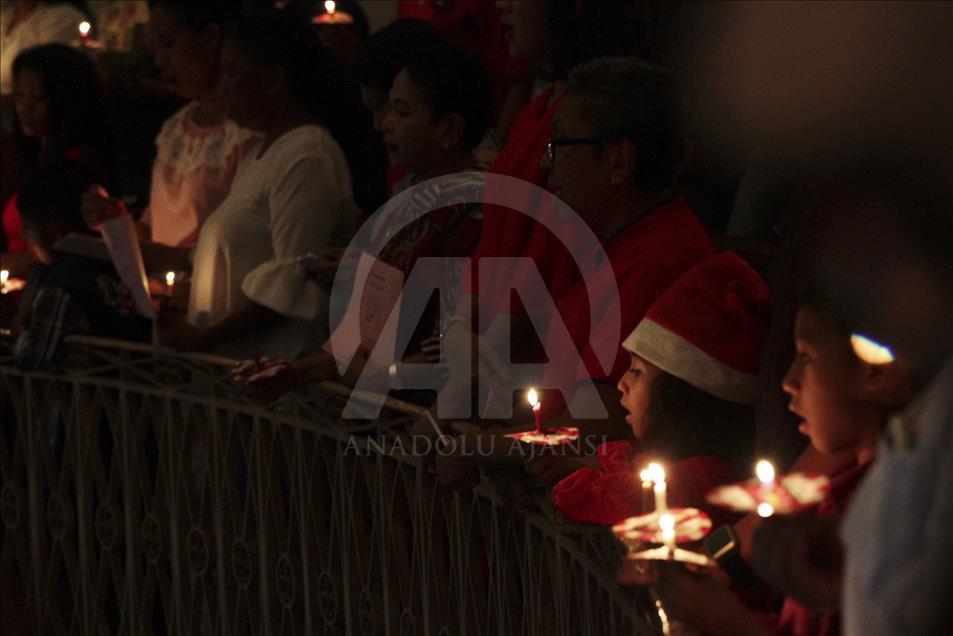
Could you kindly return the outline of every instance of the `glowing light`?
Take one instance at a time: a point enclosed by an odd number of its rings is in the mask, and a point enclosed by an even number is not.
[[[336,3],[332,0],[326,0],[324,4],[325,9],[328,14],[333,14],[336,9]]]
[[[660,464],[654,462],[649,464],[647,469],[651,476],[651,480],[656,483],[665,483],[666,476],[664,470]]]
[[[673,515],[669,513],[665,513],[667,514],[662,514],[659,518],[659,526],[663,533],[668,532],[674,532],[675,523],[675,519]]]
[[[166,273],[165,278],[166,284],[170,287],[174,285],[175,281],[175,272],[171,271],[170,271]]]
[[[774,512],[773,506],[769,503],[760,503],[757,508],[757,513],[760,517],[765,518],[770,517]]]
[[[530,389],[527,394],[527,398],[530,405],[533,407],[537,406],[538,402],[538,395],[535,389]]]
[[[79,23],[78,28],[81,37],[86,39],[91,29],[91,24],[87,21],[83,21]]]
[[[879,365],[892,363],[894,360],[894,356],[889,348],[871,339],[859,334],[852,334],[850,338],[851,345],[854,352],[857,357],[868,364]]]
[[[771,484],[775,478],[775,471],[771,463],[765,460],[760,460],[756,466],[756,475],[761,482],[766,485]]]
[[[6,285],[7,282],[9,278],[9,271],[4,269],[5,270],[0,270],[0,285]]]
[[[647,468],[640,471],[639,475],[642,482],[646,484],[653,480],[653,472]]]

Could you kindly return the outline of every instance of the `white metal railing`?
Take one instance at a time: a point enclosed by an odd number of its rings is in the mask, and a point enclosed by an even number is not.
[[[546,509],[520,512],[486,485],[467,495],[443,490],[418,456],[395,451],[393,432],[415,417],[418,407],[388,399],[379,421],[343,421],[338,417],[348,393],[342,386],[323,385],[310,395],[293,396],[268,409],[242,401],[228,381],[223,358],[172,353],[147,346],[71,336],[62,368],[48,372],[21,372],[11,364],[8,339],[0,371],[0,509],[3,525],[0,553],[1,589],[17,591],[24,603],[12,609],[39,633],[494,634],[617,634],[655,631],[650,601],[615,586],[612,575],[622,552],[606,530],[567,525]]]

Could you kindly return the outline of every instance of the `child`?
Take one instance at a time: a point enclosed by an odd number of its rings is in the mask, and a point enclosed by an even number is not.
[[[82,333],[147,342],[151,333],[151,322],[134,314],[129,297],[110,263],[55,251],[52,246],[67,233],[88,231],[80,210],[81,195],[95,180],[94,175],[77,163],[60,162],[40,167],[24,184],[19,196],[25,241],[40,264],[32,273],[25,288],[17,323],[19,333],[16,345],[17,366],[24,369],[41,369],[53,360],[62,337],[71,333]]]
[[[707,259],[680,277],[653,305],[623,345],[631,355],[631,366],[617,385],[637,446],[625,441],[604,443],[597,450],[598,466],[581,468],[559,482],[553,490],[554,505],[572,520],[610,524],[641,513],[639,470],[652,461],[659,461],[666,468],[670,505],[703,507],[705,492],[715,485],[736,479],[747,473],[753,442],[753,412],[751,406],[755,393],[761,344],[767,326],[768,290],[759,276],[733,252],[725,252]],[[530,468],[538,476],[554,471],[543,464]],[[594,465],[592,457],[575,461]],[[720,516],[719,510],[708,510],[710,515]]]
[[[911,380],[906,372],[894,363],[874,364],[862,360],[852,347],[851,327],[836,320],[826,296],[816,291],[806,294],[795,319],[795,357],[783,381],[783,389],[791,396],[790,409],[804,420],[798,429],[809,437],[813,448],[824,453],[852,452],[856,460],[832,474],[828,495],[816,510],[818,516],[838,517],[843,514],[874,453],[879,435],[890,413],[907,402],[911,396]],[[811,611],[791,598],[786,598],[779,617],[759,615],[746,608],[732,592],[708,577],[695,575],[676,567],[663,567],[653,585],[670,615],[705,633],[833,634],[839,631],[839,615],[833,611]]]

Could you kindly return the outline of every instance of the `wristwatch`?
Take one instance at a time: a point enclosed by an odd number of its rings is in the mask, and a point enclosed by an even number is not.
[[[708,556],[717,563],[720,568],[728,574],[736,585],[743,589],[750,589],[759,583],[757,576],[743,559],[740,552],[740,544],[730,525],[723,525],[708,535],[703,543]]]

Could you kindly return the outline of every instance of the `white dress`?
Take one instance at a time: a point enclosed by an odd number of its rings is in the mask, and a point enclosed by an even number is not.
[[[201,328],[231,312],[247,298],[285,316],[280,323],[218,347],[217,353],[238,358],[263,355],[291,358],[322,343],[328,336],[328,296],[306,277],[297,260],[306,254],[319,252],[324,246],[344,246],[354,233],[359,213],[353,201],[350,174],[341,148],[324,128],[311,125],[294,129],[280,137],[259,158],[257,147],[251,150],[238,169],[228,196],[202,226],[195,256],[188,319]]]

